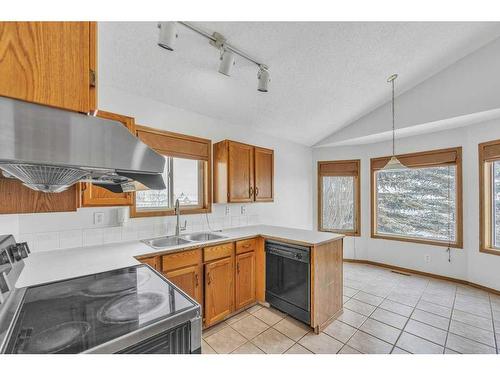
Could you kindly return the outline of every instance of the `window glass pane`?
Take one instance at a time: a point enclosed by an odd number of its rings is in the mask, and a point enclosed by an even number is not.
[[[136,191],[136,209],[140,210],[157,209],[167,209],[171,208],[171,203],[169,197],[169,187],[171,183],[169,176],[170,163],[171,163],[170,157],[165,157],[166,161],[165,165],[165,169],[163,173],[163,178],[167,189],[163,190],[154,190]]]
[[[494,205],[492,211],[494,216],[492,221],[494,226],[493,230],[494,236],[494,247],[500,248],[500,161],[494,161],[492,166],[493,170],[493,179],[492,177],[493,186],[492,193],[493,191],[492,204]]]
[[[354,185],[354,176],[322,176],[322,229],[344,231],[351,231],[355,230]]]
[[[180,205],[200,205],[200,161],[196,160],[177,158],[173,158],[173,200],[179,199]]]
[[[396,171],[376,171],[377,233],[424,239],[454,242],[456,237],[456,166],[440,166],[438,167],[414,168]]]

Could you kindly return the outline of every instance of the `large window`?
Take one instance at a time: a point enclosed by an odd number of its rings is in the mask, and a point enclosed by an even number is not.
[[[458,148],[403,155],[397,157],[409,169],[395,170],[386,170],[382,169],[389,158],[382,158],[372,159],[372,237],[398,240],[411,241],[456,247],[462,247],[461,192],[461,149]]]
[[[360,235],[360,195],[359,174],[360,160],[343,160],[341,161],[322,161],[318,162],[318,206],[319,210],[318,221],[318,228],[322,231],[328,231],[358,236]]]
[[[480,177],[480,251],[500,255],[500,140],[493,141],[479,144]]]
[[[172,215],[176,200],[178,199],[184,213],[197,213],[210,212],[211,206],[211,185],[210,176],[211,144],[209,140],[138,126],[137,132],[140,139],[165,157],[165,169],[163,175],[166,187],[164,190],[151,190],[139,191],[135,193],[135,201],[131,211],[131,217]]]

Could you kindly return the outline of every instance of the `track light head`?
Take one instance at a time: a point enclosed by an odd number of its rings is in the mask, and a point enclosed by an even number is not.
[[[221,52],[220,58],[219,73],[229,76],[231,75],[231,70],[232,68],[235,64],[235,60],[234,53],[231,51],[226,49],[222,49],[222,54]]]
[[[178,36],[177,33],[177,29],[176,22],[160,22],[157,27],[160,29],[159,34],[158,45],[166,50],[173,51],[174,49],[175,42]]]
[[[263,92],[268,92],[268,88],[270,80],[270,76],[268,68],[264,65],[260,65],[257,77],[258,79],[258,91]]]

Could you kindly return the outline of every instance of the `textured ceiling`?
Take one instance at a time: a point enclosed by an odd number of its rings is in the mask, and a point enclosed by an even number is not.
[[[195,24],[210,31],[218,31],[237,47],[260,59],[270,66],[271,78],[270,91],[264,94],[257,91],[256,66],[238,57],[231,78],[217,73],[219,53],[204,38],[180,26],[175,52],[169,52],[157,47],[158,30],[155,23],[133,22],[99,23],[99,83],[222,120],[268,134],[308,145],[313,144],[369,112],[390,99],[390,87],[386,82],[386,77],[395,72],[400,74],[397,84],[398,91],[409,89],[464,56],[500,36],[500,23],[422,23],[310,22],[201,22]]]

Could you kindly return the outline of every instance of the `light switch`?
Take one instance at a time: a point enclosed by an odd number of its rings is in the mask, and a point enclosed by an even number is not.
[[[94,225],[102,225],[104,221],[104,213],[102,212],[95,212],[94,215]]]

